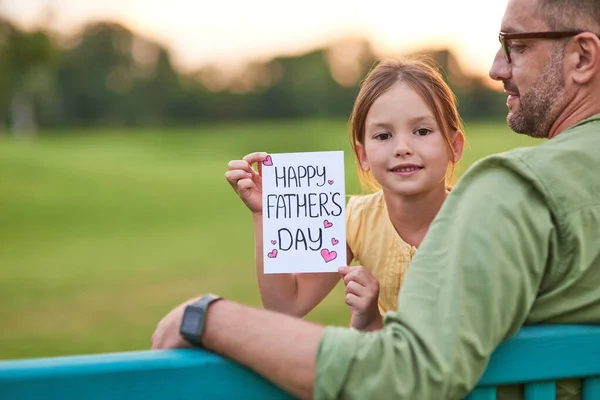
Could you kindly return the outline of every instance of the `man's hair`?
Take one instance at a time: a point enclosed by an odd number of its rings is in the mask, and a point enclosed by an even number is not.
[[[581,30],[590,31],[600,35],[600,0],[539,0],[538,7],[542,15],[552,30]]]

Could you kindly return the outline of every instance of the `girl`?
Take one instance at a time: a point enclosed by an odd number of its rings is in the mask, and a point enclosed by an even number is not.
[[[351,197],[346,207],[348,263],[356,259],[361,266],[340,268],[339,273],[305,274],[263,274],[261,171],[260,166],[268,153],[252,153],[240,160],[230,161],[226,178],[252,213],[255,229],[256,269],[261,297],[265,308],[300,317],[312,310],[333,288],[342,277],[346,286],[345,301],[352,311],[351,326],[361,330],[372,330],[382,327],[382,313],[396,309],[399,289],[407,269],[428,228],[445,200],[456,163],[461,159],[464,143],[461,120],[457,111],[455,97],[437,70],[419,59],[382,61],[370,72],[363,83],[353,108],[350,124],[350,136],[362,185],[377,188],[373,194]],[[258,163],[258,173],[252,167],[253,163]]]

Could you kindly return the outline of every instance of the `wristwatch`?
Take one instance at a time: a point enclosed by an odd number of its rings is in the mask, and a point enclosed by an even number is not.
[[[204,328],[207,313],[209,305],[216,301],[220,300],[222,298],[213,294],[206,294],[196,301],[188,305],[185,309],[180,327],[180,333],[187,341],[196,346],[202,347],[201,338]]]

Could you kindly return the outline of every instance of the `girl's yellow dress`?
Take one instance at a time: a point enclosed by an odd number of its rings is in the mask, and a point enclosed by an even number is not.
[[[378,281],[380,286],[378,305],[381,313],[397,309],[398,301],[398,293],[402,282],[409,265],[416,252],[416,248],[403,241],[394,228],[389,218],[382,191],[373,194],[351,197],[346,207],[346,232],[348,244],[354,256],[354,260],[369,270]]]

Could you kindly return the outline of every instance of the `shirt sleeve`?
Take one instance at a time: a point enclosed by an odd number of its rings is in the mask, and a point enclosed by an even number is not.
[[[319,344],[314,398],[318,399],[343,398],[447,399],[464,397],[472,390],[483,373],[492,353],[499,343],[515,333],[525,321],[538,292],[551,249],[556,241],[553,219],[540,190],[521,171],[527,166],[498,157],[484,160],[473,166],[449,195],[410,266],[400,294],[398,310],[385,315],[382,331],[365,333],[334,327],[327,328]]]
[[[361,213],[359,209],[361,206],[361,202],[359,202],[359,197],[355,196],[351,196],[346,206],[346,236],[347,244],[351,251],[355,260],[360,259],[360,250],[362,246],[361,237],[359,233],[361,229]]]

